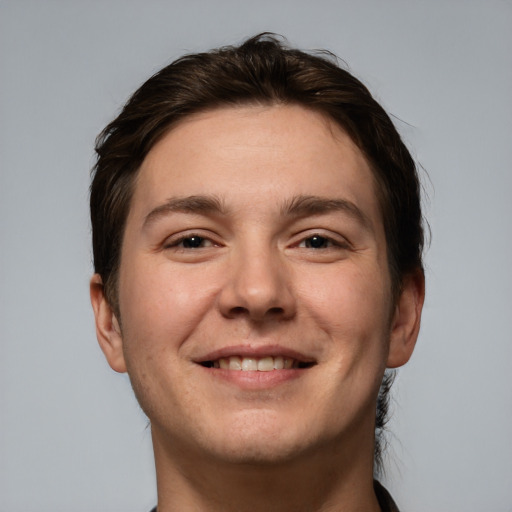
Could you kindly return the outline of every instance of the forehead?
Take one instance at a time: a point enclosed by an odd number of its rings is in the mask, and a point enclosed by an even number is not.
[[[266,192],[269,198],[279,199],[286,195],[330,195],[342,192],[349,200],[364,190],[367,200],[376,199],[373,173],[361,151],[338,125],[320,113],[298,106],[250,106],[235,108],[223,108],[192,115],[176,125],[154,145],[144,161],[136,178],[134,199],[152,201],[174,195],[211,193],[222,196],[236,191],[240,197],[252,191]]]

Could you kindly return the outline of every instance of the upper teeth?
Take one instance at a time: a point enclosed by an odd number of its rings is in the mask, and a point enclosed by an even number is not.
[[[289,369],[297,366],[298,362],[293,359],[280,356],[272,357],[273,356],[268,356],[260,358],[249,357],[232,356],[228,358],[221,358],[213,363],[214,368],[219,368],[223,369],[247,371],[268,371],[284,369]]]

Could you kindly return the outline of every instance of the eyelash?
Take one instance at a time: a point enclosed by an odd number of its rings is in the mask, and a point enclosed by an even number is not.
[[[191,233],[180,237],[174,240],[171,240],[164,245],[164,249],[170,249],[175,248],[183,250],[190,250],[206,248],[202,245],[205,241],[208,243],[207,247],[218,245],[213,241],[209,238],[196,233]],[[187,241],[193,240],[198,238],[201,245],[195,246],[194,245],[187,247],[186,245]]]
[[[314,233],[301,239],[295,246],[302,249],[306,249],[315,251],[319,250],[346,249],[351,246],[345,241],[341,241],[331,237],[318,233]],[[219,245],[210,238],[197,233],[190,233],[168,242],[164,245],[164,249],[195,250],[207,248]],[[315,248],[314,244],[319,242]],[[207,245],[203,245],[205,242]]]
[[[318,233],[314,233],[301,239],[297,246],[301,248],[308,249],[316,250],[327,249],[345,249],[349,248],[349,244],[325,235]],[[311,244],[311,241],[316,240],[321,242],[322,247],[307,246],[308,240]],[[327,247],[323,246],[324,244],[328,244]]]

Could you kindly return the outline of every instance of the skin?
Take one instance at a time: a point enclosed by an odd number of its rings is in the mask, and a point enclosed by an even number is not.
[[[91,294],[99,342],[111,367],[118,372],[128,371],[136,396],[151,422],[157,472],[159,512],[179,510],[221,511],[370,511],[379,510],[372,488],[373,448],[376,397],[385,368],[403,365],[410,357],[417,337],[424,292],[422,275],[406,276],[399,301],[393,305],[383,225],[373,175],[362,153],[342,130],[321,115],[298,106],[249,106],[214,110],[188,117],[162,138],[149,152],[138,174],[123,241],[119,285],[120,320],[107,303],[98,274],[91,279]],[[198,364],[221,354],[261,355],[293,354],[308,363],[308,368],[267,372],[239,372],[209,368]]]

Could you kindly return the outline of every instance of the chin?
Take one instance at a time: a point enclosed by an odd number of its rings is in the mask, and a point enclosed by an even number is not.
[[[261,440],[258,442],[250,442],[249,440],[243,445],[230,446],[220,452],[213,454],[216,460],[223,460],[229,464],[256,466],[265,466],[280,465],[291,461],[300,457],[304,450],[304,446],[299,446],[294,443],[287,444],[283,443],[270,444]]]
[[[223,432],[223,436],[219,439],[217,435],[210,437],[209,442],[204,442],[203,449],[218,459],[222,459],[227,462],[235,464],[262,465],[276,465],[288,462],[297,458],[314,448],[321,440],[308,438],[307,431],[302,432],[295,422],[274,422],[256,417],[242,422],[233,422],[229,426],[217,431]],[[295,427],[291,427],[294,423]]]

